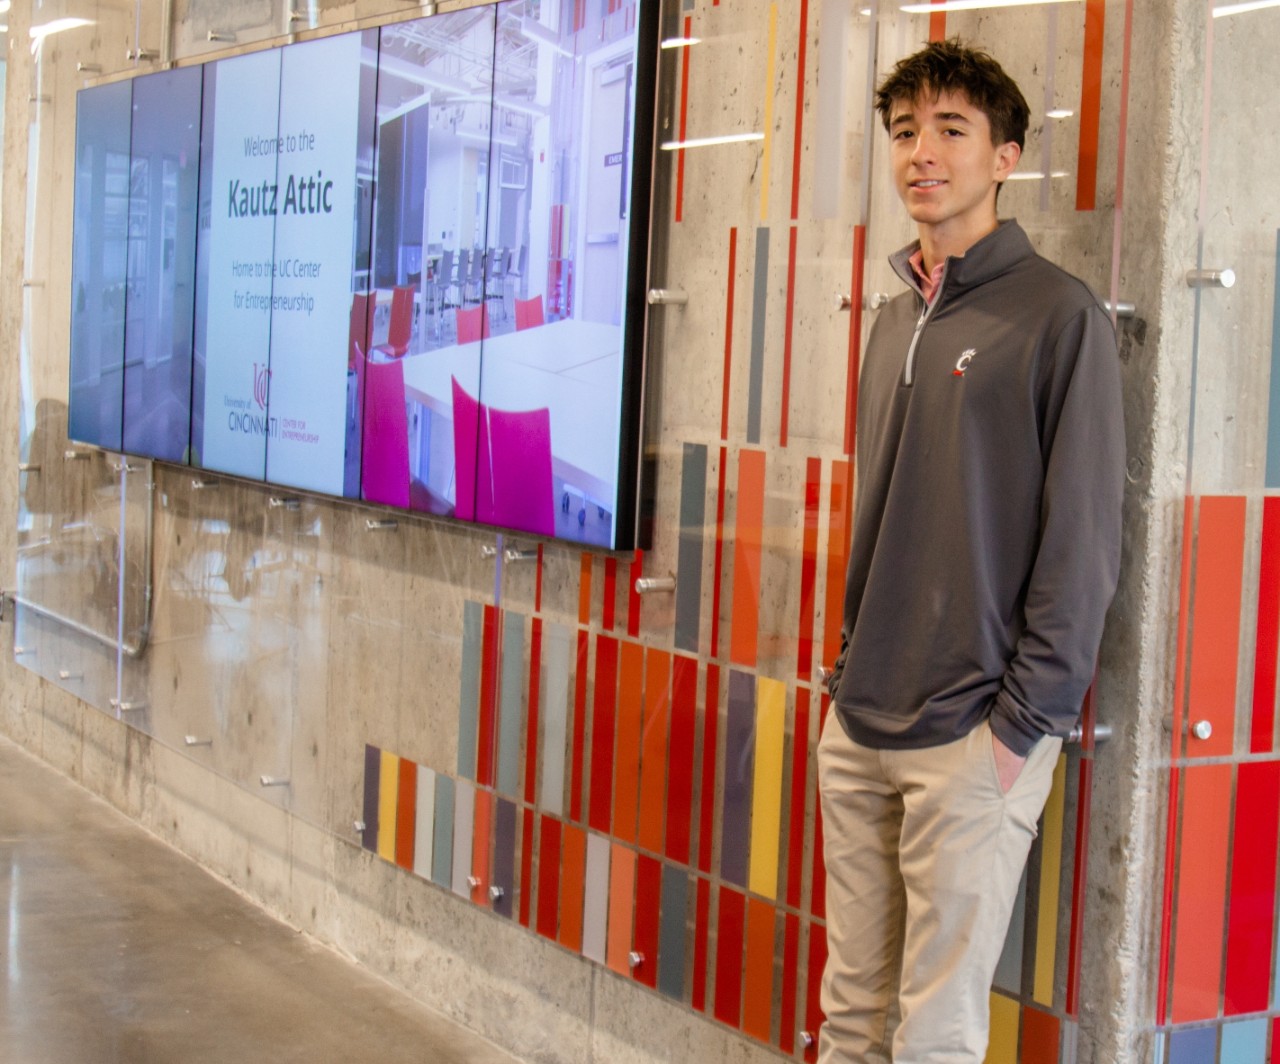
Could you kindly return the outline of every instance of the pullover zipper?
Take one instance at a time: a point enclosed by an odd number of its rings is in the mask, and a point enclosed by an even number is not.
[[[949,259],[943,269],[943,273],[940,279],[932,302],[925,300],[923,309],[918,319],[908,351],[904,371],[903,382],[904,386],[909,387],[913,386],[914,374],[914,363],[918,342],[922,332],[934,308],[940,301],[942,290],[945,285],[947,271],[949,264]]]

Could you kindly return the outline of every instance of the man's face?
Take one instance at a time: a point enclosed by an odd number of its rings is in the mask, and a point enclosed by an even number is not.
[[[926,92],[920,100],[896,100],[890,113],[891,161],[896,188],[910,215],[921,229],[922,240],[926,235],[949,244],[948,253],[959,254],[996,227],[995,201],[998,184],[1010,176],[1021,154],[1016,142],[993,146],[989,118],[962,94],[943,93],[936,96]]]

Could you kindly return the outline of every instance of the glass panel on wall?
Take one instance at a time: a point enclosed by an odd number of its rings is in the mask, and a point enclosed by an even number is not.
[[[133,82],[133,115],[129,178],[127,295],[126,299],[123,450],[179,463],[188,460],[190,424],[197,190],[199,166],[202,72],[194,67],[140,77]]]

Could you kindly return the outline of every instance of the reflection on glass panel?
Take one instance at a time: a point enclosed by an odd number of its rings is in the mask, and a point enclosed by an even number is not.
[[[115,450],[121,448],[124,344],[129,240],[131,83],[126,81],[82,91],[78,96],[75,189],[76,214],[73,239],[69,438]]]
[[[483,299],[485,181],[493,68],[494,8],[484,7],[384,27],[381,34],[377,116],[377,158],[371,301],[379,305],[366,345],[362,495],[366,500],[474,519],[476,420],[469,407],[457,406],[458,398],[479,393],[479,344],[471,344],[460,358],[444,356],[481,337],[478,316]]]
[[[341,35],[293,46],[283,51],[279,121],[280,137],[270,329],[271,342],[267,456],[267,480],[336,495],[355,495],[359,466],[359,374],[350,330],[354,291],[362,290],[368,271],[368,250],[359,243],[368,230],[368,181],[359,180],[362,156],[367,174],[374,104],[377,33],[371,31]]]
[[[267,411],[276,200],[278,195],[280,50],[271,50],[206,65],[202,133],[193,387],[192,464],[261,480],[265,473],[267,436],[279,430]]]
[[[197,67],[139,77],[134,83],[130,181],[128,252],[128,293],[126,301],[123,447],[129,452],[179,462],[186,461],[189,446],[196,217],[202,77]]]

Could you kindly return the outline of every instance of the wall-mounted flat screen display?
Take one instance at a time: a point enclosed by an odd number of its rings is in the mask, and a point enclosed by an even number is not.
[[[226,59],[179,71],[183,83],[155,101],[132,82],[132,123],[118,114],[128,82],[82,90],[78,125],[72,340],[71,425],[76,439],[267,482],[618,549],[634,546],[658,0],[505,0],[489,4]],[[135,250],[133,221],[157,212]]]

